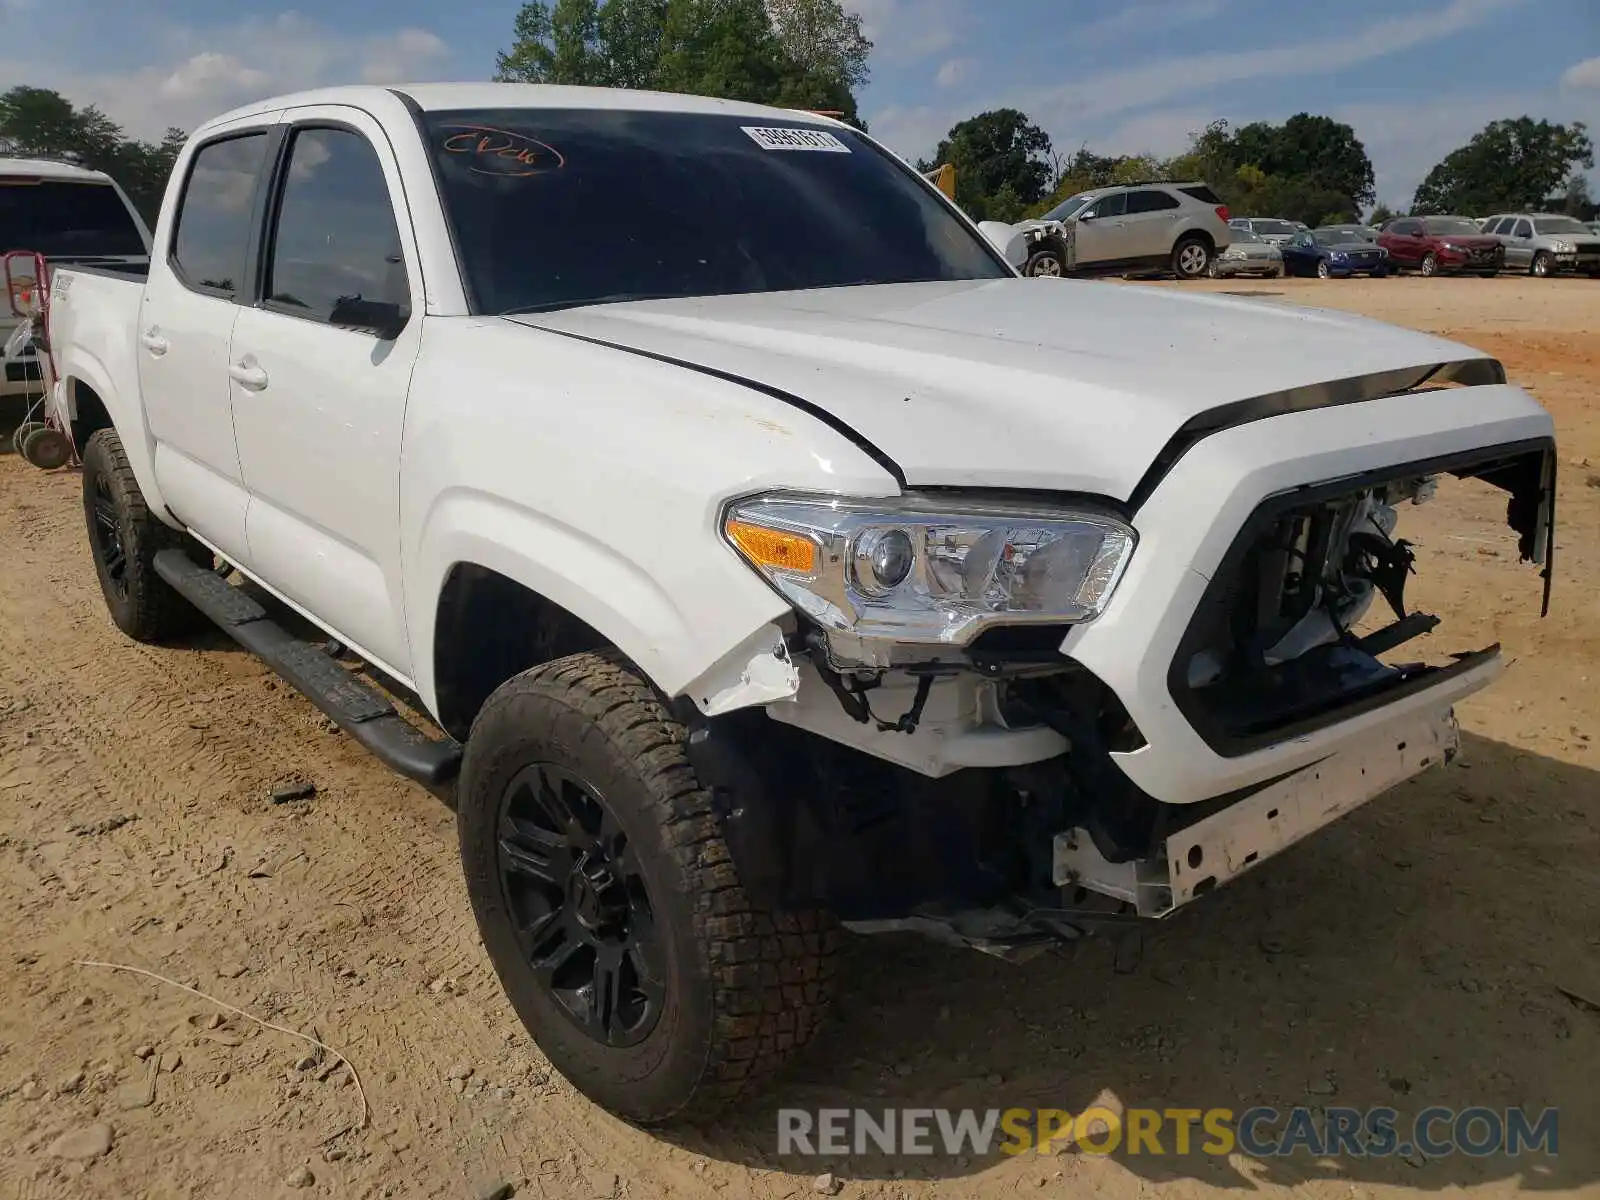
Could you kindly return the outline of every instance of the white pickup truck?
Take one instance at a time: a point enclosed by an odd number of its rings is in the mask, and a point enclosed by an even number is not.
[[[516,1009],[552,1062],[598,1103],[643,1124],[690,1118],[748,1091],[813,1034],[832,991],[836,930],[915,929],[1015,957],[1106,921],[1162,917],[1456,750],[1452,705],[1501,670],[1497,647],[1419,648],[1437,618],[1408,609],[1403,592],[1415,555],[1395,521],[1446,477],[1472,477],[1505,491],[1510,541],[1549,573],[1555,466],[1552,419],[1490,358],[1460,345],[1344,315],[1223,297],[1019,277],[1020,239],[981,231],[915,172],[856,129],[809,114],[676,95],[477,84],[328,90],[256,104],[201,127],[176,164],[147,277],[72,267],[57,273],[49,321],[83,471],[89,542],[113,619],[140,641],[174,637],[202,613],[260,655],[384,761],[422,782],[455,785],[462,859],[484,944]],[[285,604],[371,666],[363,674],[286,631]],[[405,722],[389,697],[412,698],[439,729]]]

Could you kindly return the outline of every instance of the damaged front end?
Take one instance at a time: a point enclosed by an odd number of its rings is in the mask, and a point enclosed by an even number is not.
[[[1402,511],[1429,501],[1443,477],[1481,480],[1501,490],[1522,559],[1543,565],[1547,610],[1554,545],[1554,445],[1545,438],[1434,458],[1277,492],[1258,504],[1208,579],[1166,671],[1171,702],[1215,758],[1237,762],[1264,748],[1295,744],[1359,715],[1385,709],[1382,725],[1357,739],[1335,733],[1326,752],[1262,778],[1260,770],[1194,803],[1166,803],[1143,790],[1124,765],[1152,747],[1115,689],[1062,649],[1072,626],[1031,614],[1019,623],[995,623],[962,645],[865,643],[853,628],[829,627],[827,606],[798,607],[779,657],[799,682],[794,700],[712,716],[686,709],[690,757],[713,797],[732,854],[751,898],[776,908],[826,907],[859,931],[915,930],[1006,957],[1021,957],[1105,924],[1165,916],[1429,766],[1453,758],[1459,741],[1449,699],[1499,670],[1497,646],[1419,655],[1417,642],[1442,624],[1407,601],[1418,552],[1401,534]],[[1105,559],[1103,525],[1092,525],[1076,568],[1088,579]],[[1004,565],[1010,535],[995,549],[979,533],[968,542]],[[955,542],[918,536],[931,554]]]

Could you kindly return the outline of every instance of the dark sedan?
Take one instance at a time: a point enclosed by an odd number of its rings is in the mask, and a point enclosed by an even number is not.
[[[1389,253],[1371,242],[1359,238],[1341,227],[1324,227],[1299,234],[1281,249],[1285,270],[1290,275],[1326,278],[1365,274],[1377,277],[1390,274]]]

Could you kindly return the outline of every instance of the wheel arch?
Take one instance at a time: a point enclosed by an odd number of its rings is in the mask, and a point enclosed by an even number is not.
[[[107,427],[117,432],[129,465],[152,513],[165,523],[175,526],[155,477],[153,450],[137,390],[131,396],[116,385],[114,374],[96,357],[76,348],[61,361],[61,375],[55,386],[52,402],[69,429],[80,456],[92,434]]]

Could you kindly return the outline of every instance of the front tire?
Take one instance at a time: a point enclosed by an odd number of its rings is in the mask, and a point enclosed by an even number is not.
[[[1213,259],[1212,249],[1205,239],[1193,234],[1179,240],[1173,248],[1171,262],[1173,274],[1179,279],[1190,280],[1205,277]]]
[[[686,734],[648,683],[629,667],[602,655],[578,654],[527,671],[497,688],[472,724],[458,791],[458,832],[467,885],[483,942],[515,1010],[550,1062],[595,1103],[632,1122],[656,1125],[699,1118],[760,1087],[816,1031],[833,993],[834,922],[821,912],[772,913],[759,908],[746,896],[706,791],[685,756]]]
[[[1035,252],[1030,258],[1024,271],[1028,277],[1041,278],[1061,278],[1065,273],[1064,263],[1058,253],[1052,250],[1046,249]]]
[[[1331,270],[1326,260],[1318,260],[1316,267],[1316,276],[1320,279],[1327,279],[1331,277]]]
[[[83,503],[91,552],[107,607],[116,626],[135,641],[154,643],[187,631],[201,623],[200,613],[156,573],[153,560],[158,552],[173,547],[195,552],[189,538],[151,515],[115,429],[107,428],[94,432],[85,448],[82,461]]]
[[[1430,252],[1423,257],[1420,264],[1420,272],[1422,276],[1431,278],[1438,274],[1438,260],[1435,254]]]
[[[1540,251],[1534,255],[1530,267],[1530,274],[1540,278],[1545,278],[1553,274],[1553,258],[1548,252]]]

